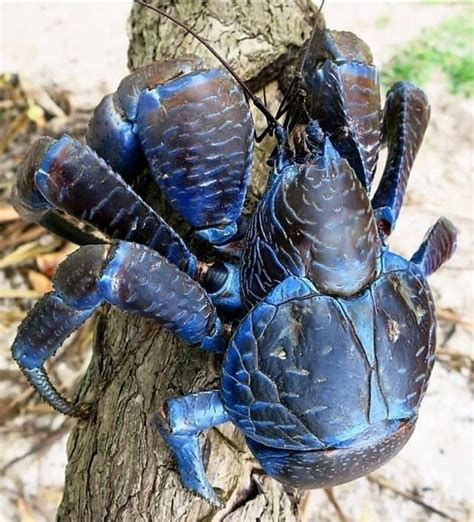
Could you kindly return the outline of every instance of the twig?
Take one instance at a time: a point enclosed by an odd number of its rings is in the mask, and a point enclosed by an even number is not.
[[[335,510],[337,514],[337,516],[340,522],[348,522],[348,520],[344,514],[339,504],[334,495],[333,488],[324,488],[324,492],[326,495],[330,503],[331,503]]]
[[[468,354],[453,350],[454,349],[436,349],[436,356],[439,361],[446,364],[449,368],[458,371],[462,369],[466,369],[470,371],[474,371],[474,361],[472,357]]]
[[[13,221],[16,221],[20,219],[20,217],[16,211],[12,206],[8,205],[3,205],[1,206],[0,207],[0,223],[5,223]]]
[[[470,330],[474,330],[474,323],[471,319],[462,316],[453,311],[446,308],[442,308],[437,310],[437,315],[438,319],[444,320],[448,322],[461,325],[465,327]]]
[[[40,440],[39,442],[35,444],[26,452],[22,455],[13,459],[2,467],[0,470],[0,474],[5,474],[8,469],[9,469],[23,460],[41,451],[45,450],[50,447],[53,443],[60,439],[63,435],[69,431],[72,425],[72,419],[66,418],[62,424],[55,430],[51,432]]]
[[[414,494],[400,489],[386,479],[382,477],[370,475],[366,477],[368,481],[377,485],[382,488],[387,489],[398,495],[419,505],[425,509],[440,516],[448,520],[455,521],[456,519],[444,512],[428,504]]]
[[[34,290],[23,289],[19,289],[3,288],[0,287],[0,299],[36,299],[42,296],[43,294]]]
[[[4,249],[16,246],[22,243],[29,242],[35,240],[44,235],[49,234],[43,227],[35,226],[28,229],[19,235],[15,234],[11,237],[7,237],[11,235],[8,231],[4,231],[3,235],[8,238],[0,240],[0,249]],[[22,223],[22,228],[24,228],[24,223]]]
[[[12,413],[13,412],[22,405],[27,403],[31,398],[35,396],[35,391],[32,387],[28,387],[13,400],[3,408],[0,408],[0,426],[4,424],[9,418]]]
[[[9,326],[14,323],[21,321],[25,316],[26,312],[16,309],[10,310],[0,310],[0,329]]]
[[[53,251],[59,247],[62,241],[54,238],[47,245],[43,245],[39,240],[24,244],[20,246],[14,251],[0,259],[0,269],[2,269],[22,263],[33,259],[39,255],[44,253]]]

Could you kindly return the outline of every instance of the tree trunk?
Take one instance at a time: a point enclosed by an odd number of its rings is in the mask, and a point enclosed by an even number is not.
[[[283,520],[290,522],[298,519],[295,497],[287,494],[279,483],[263,475],[246,448],[242,436],[230,423],[203,436],[204,452],[208,459],[208,473],[212,484],[221,490],[221,496],[228,502],[225,509],[217,511],[182,487],[169,451],[153,428],[153,416],[165,399],[203,390],[217,389],[221,357],[201,353],[182,344],[171,334],[152,323],[107,307],[98,314],[93,359],[78,391],[78,398],[94,401],[97,415],[91,420],[78,422],[69,439],[65,490],[58,514],[59,521],[141,520],[168,521],[228,520],[250,521]],[[214,46],[252,87],[262,87],[281,75],[282,68],[294,61],[315,20],[316,9],[309,0],[207,1],[177,0],[154,2],[196,30]],[[180,29],[139,5],[132,10],[129,64],[132,69],[154,60],[188,54],[199,54],[211,66],[216,62],[203,47]],[[257,159],[252,194],[258,196],[265,182],[265,170]],[[260,147],[257,156],[263,159],[274,144],[268,139],[265,147]],[[269,86],[267,92],[277,105],[276,88]]]

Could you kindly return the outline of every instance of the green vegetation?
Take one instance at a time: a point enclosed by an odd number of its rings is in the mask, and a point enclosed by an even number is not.
[[[375,27],[378,29],[383,29],[389,25],[391,21],[391,17],[387,15],[385,15],[378,17],[375,21]]]
[[[382,82],[386,87],[399,80],[408,80],[421,86],[427,82],[435,72],[440,71],[446,74],[451,92],[468,97],[474,97],[474,51],[473,47],[474,35],[474,20],[473,13],[470,8],[465,15],[450,19],[437,27],[423,31],[420,36],[401,49],[388,64],[382,73]]]

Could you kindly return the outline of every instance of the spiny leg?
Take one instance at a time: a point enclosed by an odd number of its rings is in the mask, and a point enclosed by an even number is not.
[[[450,259],[456,249],[457,243],[457,229],[449,219],[442,217],[429,230],[426,235],[424,240],[415,254],[411,257],[411,262],[415,263],[426,276],[430,275],[440,268],[441,265]]]
[[[29,152],[16,183],[13,195],[20,210],[34,208],[38,217],[40,210],[59,209],[67,214],[87,223],[112,238],[136,242],[154,249],[184,271],[194,275],[197,268],[197,262],[177,233],[150,207],[91,149],[66,135],[57,141],[47,138],[40,138]],[[25,214],[26,219],[35,217],[35,214]]]
[[[383,239],[389,236],[394,229],[403,201],[410,171],[423,139],[430,115],[430,108],[426,95],[422,90],[407,82],[398,82],[392,86],[387,96],[383,126],[384,138],[387,142],[388,150],[388,157],[381,181],[373,198],[372,202],[379,231]]]
[[[380,142],[380,101],[379,76],[369,47],[355,35],[349,32],[332,31],[315,27],[302,67],[305,85],[308,93],[307,102],[309,112],[312,118],[318,121],[324,131],[329,134],[336,149],[342,157],[347,159],[363,186],[369,191],[377,162]]]
[[[156,416],[156,427],[175,457],[182,482],[189,489],[200,496],[213,505],[220,507],[222,503],[214,491],[206,476],[199,439],[199,435],[202,431],[224,423],[230,420],[221,400],[219,391],[206,391],[185,396],[180,398],[167,400],[164,406],[163,413]]]
[[[153,250],[141,245],[119,241],[116,245],[94,245],[82,247],[61,264],[54,279],[54,291],[44,296],[30,312],[21,324],[12,348],[13,356],[33,386],[46,401],[60,412],[74,416],[84,416],[84,410],[79,406],[75,406],[60,395],[50,382],[43,367],[44,362],[54,354],[68,336],[75,330],[103,303],[110,303],[121,309],[147,318],[151,318],[177,335],[186,342],[209,351],[220,351],[224,349],[222,325],[209,298],[200,285]]]
[[[53,144],[54,140],[50,138],[42,138],[42,140],[37,140],[30,149],[26,159],[21,166],[15,183],[12,189],[11,197],[12,203],[19,214],[27,221],[37,223],[57,235],[75,243],[81,245],[102,243],[103,241],[91,233],[82,229],[76,224],[67,220],[63,213],[50,205],[41,194],[35,184],[34,174],[38,169],[41,163],[43,156],[44,144],[47,143]]]

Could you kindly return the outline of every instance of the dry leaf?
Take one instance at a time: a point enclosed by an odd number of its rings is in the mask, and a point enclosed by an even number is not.
[[[43,294],[33,290],[23,289],[0,288],[0,299],[35,299],[41,297]]]
[[[28,270],[27,275],[28,279],[33,290],[41,294],[46,293],[52,290],[52,283],[50,279],[44,275],[38,272],[33,270]]]
[[[5,205],[0,207],[0,223],[4,223],[17,220],[21,218],[20,217],[16,211],[12,206],[5,206]]]
[[[58,265],[70,254],[78,248],[78,246],[71,243],[67,243],[64,247],[59,250],[60,251],[40,255],[36,257],[36,263],[41,273],[51,278],[54,274]]]
[[[6,150],[10,142],[14,140],[17,135],[24,133],[27,129],[29,124],[29,120],[26,114],[22,113],[15,118],[11,123],[7,124],[5,129],[2,128],[2,132],[0,135],[0,154],[3,154]]]
[[[447,321],[448,322],[461,325],[465,327],[470,330],[474,330],[474,322],[470,318],[460,315],[454,311],[447,308],[439,308],[437,311],[437,315],[438,319]]]
[[[15,309],[11,310],[0,310],[0,326],[6,328],[10,327],[12,324],[20,322],[25,317],[26,313],[22,310]]]
[[[33,506],[26,499],[22,498],[18,498],[17,503],[18,514],[20,522],[37,522],[39,519],[36,517]]]
[[[36,124],[37,128],[41,128],[45,126],[46,122],[44,110],[38,105],[31,103],[28,108],[26,114],[29,120]]]
[[[0,269],[2,269],[28,261],[36,258],[42,254],[53,251],[61,244],[61,240],[57,239],[53,239],[52,241],[45,245],[40,241],[35,241],[21,245],[14,251],[0,259]]]
[[[6,227],[2,234],[5,239],[0,240],[0,251],[4,249],[16,246],[20,244],[35,240],[49,233],[45,229],[39,226],[33,226],[24,231],[25,223],[21,221],[18,221]],[[14,225],[19,225],[16,227],[12,226]]]
[[[30,107],[35,106],[39,108],[44,116],[45,112],[49,113],[52,117],[64,118],[67,116],[64,112],[52,98],[48,92],[39,86],[22,76],[21,82],[22,88],[26,95],[30,104]]]

